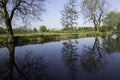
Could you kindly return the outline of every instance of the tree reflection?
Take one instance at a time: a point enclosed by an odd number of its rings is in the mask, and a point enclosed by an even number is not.
[[[102,42],[103,47],[108,54],[111,54],[115,52],[120,52],[120,34],[115,34],[117,35],[110,36],[103,38],[103,44]]]
[[[92,47],[85,47],[83,51],[83,54],[80,55],[80,59],[81,65],[83,68],[85,70],[89,72],[93,72],[91,73],[97,72],[103,69],[104,69],[105,60],[102,58],[105,57],[105,52],[101,46],[100,47],[99,37],[97,37],[99,36],[95,37],[95,41]]]
[[[15,45],[13,44],[8,44],[7,49],[8,47],[9,52],[9,56],[7,58],[6,54],[2,53],[0,53],[0,55],[2,55],[1,59],[0,60],[0,80],[48,80],[47,77],[47,72],[46,74],[47,69],[46,71],[47,66],[44,61],[44,56],[36,56],[32,55],[32,51],[26,51],[26,54],[24,55],[23,56],[21,52],[21,56],[15,56]]]
[[[75,42],[74,42],[70,40],[69,40],[65,42],[63,42],[63,47],[61,51],[62,53],[62,59],[66,66],[68,66],[70,70],[71,75],[72,74],[71,78],[72,76],[72,80],[74,80],[75,76],[75,71],[79,70],[78,69],[77,66],[78,68],[78,63],[79,55],[77,53],[77,49],[78,49],[76,45],[77,41]]]
[[[66,41],[68,42],[63,42],[62,55],[62,59],[65,63],[67,65],[71,67],[73,67],[74,64],[75,66],[75,64],[78,59],[79,58],[76,50],[79,49],[75,46],[75,42],[73,42],[70,40]]]

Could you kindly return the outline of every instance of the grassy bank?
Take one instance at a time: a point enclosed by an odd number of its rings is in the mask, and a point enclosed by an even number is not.
[[[53,41],[64,40],[70,38],[76,38],[85,37],[89,37],[93,36],[94,37],[95,36],[95,32],[93,31],[89,32],[84,32],[70,33],[71,34],[67,33],[55,33],[51,32],[39,33],[28,33],[22,34],[24,33],[19,34],[15,34],[15,42],[19,43],[28,42],[46,42]],[[2,44],[7,43],[7,34],[0,34],[0,44]],[[101,33],[100,31],[100,36],[105,36],[113,34],[112,32],[107,32]]]

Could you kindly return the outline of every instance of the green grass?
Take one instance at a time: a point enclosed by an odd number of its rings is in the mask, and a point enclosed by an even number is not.
[[[64,36],[67,35],[65,36],[70,35],[68,34],[70,33],[65,33],[61,32],[57,33],[58,32],[46,32],[42,33],[24,33],[18,34],[14,34],[14,36],[28,36],[41,35],[57,35]],[[96,33],[93,31],[88,31],[90,32],[82,31],[81,32],[77,32],[71,33],[70,34],[79,34],[80,36],[89,35],[94,35]],[[7,34],[0,34],[0,37],[7,37]],[[110,33],[112,32],[107,32],[105,33],[100,33],[100,35],[108,33],[112,34]]]
[[[52,32],[38,33],[28,33],[14,34],[15,38],[15,41],[18,42],[35,42],[33,41],[41,42],[45,42],[58,40],[62,40],[70,38],[74,38],[87,37],[95,36],[95,32],[93,31],[85,32],[87,31],[83,31],[79,32],[76,32],[70,33],[70,36],[69,33],[65,33],[64,31],[64,33],[62,32],[56,33],[58,32]],[[2,44],[7,42],[7,34],[0,34],[0,43]],[[112,32],[100,32],[100,36],[106,36],[112,34]]]

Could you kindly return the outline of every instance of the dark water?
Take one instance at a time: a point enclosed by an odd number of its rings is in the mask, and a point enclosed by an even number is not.
[[[23,46],[15,46],[14,44],[10,44],[3,48],[0,48],[0,80],[120,80],[120,39],[119,35],[112,35],[114,36],[104,37],[97,37],[85,38],[66,40],[56,42],[52,42],[41,44],[31,44]]]

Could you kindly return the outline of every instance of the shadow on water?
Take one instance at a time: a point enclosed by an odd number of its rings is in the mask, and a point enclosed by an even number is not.
[[[26,51],[26,53],[27,54],[23,55],[23,57],[15,55],[15,45],[13,44],[9,44],[8,43],[7,48],[9,51],[7,54],[9,55],[7,57],[6,53],[2,52],[4,53],[0,53],[1,57],[0,58],[0,80],[48,80],[47,73],[47,66],[45,62],[44,61],[44,56],[36,56],[32,55],[32,51]],[[22,56],[22,53],[21,54]]]

